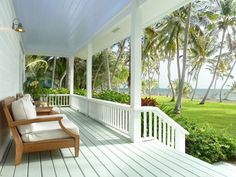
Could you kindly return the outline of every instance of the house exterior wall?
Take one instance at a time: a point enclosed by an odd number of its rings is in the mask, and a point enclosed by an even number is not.
[[[23,64],[23,59],[24,55],[20,43],[20,38],[19,34],[11,29],[12,23],[15,16],[12,0],[1,0],[0,3],[0,101],[9,96],[15,96],[18,92],[22,90]],[[1,106],[0,107],[0,161],[3,156],[10,139],[10,135],[9,130],[6,123]]]

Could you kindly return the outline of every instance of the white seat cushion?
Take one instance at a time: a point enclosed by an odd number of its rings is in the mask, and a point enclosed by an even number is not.
[[[55,139],[66,138],[71,137],[67,134],[66,134],[60,126],[58,122],[59,121],[51,121],[53,122],[34,123],[33,126],[32,131],[31,133],[23,134],[22,136],[22,140],[25,142],[31,142],[45,140]],[[67,119],[67,117],[63,114],[56,114],[58,115],[42,116],[37,116],[37,118],[42,118],[42,119],[46,117],[55,117],[62,116],[63,118],[62,122],[65,127],[74,132],[78,134],[79,134],[79,129],[74,123]]]
[[[59,114],[60,113],[60,109],[58,107],[54,107],[53,106],[52,111]]]
[[[12,103],[12,111],[14,118],[14,120],[19,120],[32,118],[36,118],[36,111],[31,101],[22,98],[18,100],[17,100]],[[17,126],[18,130],[22,133],[21,134],[32,132],[32,126],[30,125],[20,125],[22,126]]]

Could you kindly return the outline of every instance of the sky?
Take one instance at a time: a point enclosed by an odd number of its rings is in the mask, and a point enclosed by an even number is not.
[[[199,77],[199,81],[198,88],[203,89],[205,89],[209,87],[210,82],[212,78],[212,76],[208,70],[206,69],[206,65],[204,65],[200,73]],[[168,88],[169,82],[168,84],[167,73],[167,61],[163,62],[162,60],[160,67],[160,76],[159,87],[162,88]],[[178,78],[177,71],[177,66],[176,61],[175,59],[172,63],[171,69],[172,81]],[[229,79],[229,80],[226,85],[225,88],[226,89],[230,87],[226,86],[229,85],[233,82],[236,77],[236,67],[233,71],[232,75],[234,76],[234,79]],[[219,78],[218,83],[216,88],[220,89],[223,83],[224,82],[220,79]],[[191,83],[192,87],[194,86],[194,83]],[[213,85],[212,88],[213,90]]]

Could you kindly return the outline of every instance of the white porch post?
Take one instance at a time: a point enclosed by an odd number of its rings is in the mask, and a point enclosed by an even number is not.
[[[141,140],[141,115],[139,109],[140,111],[141,103],[141,75],[142,69],[141,71],[142,66],[141,57],[141,33],[142,35],[141,18],[140,9],[139,9],[136,1],[134,1],[133,7],[131,15],[131,90],[130,88],[131,92],[130,94],[131,98],[131,108],[132,106],[131,117],[129,126],[131,140],[134,142],[137,142]]]
[[[86,65],[86,85],[87,95],[86,93],[87,101],[87,116],[89,116],[89,99],[93,98],[92,97],[92,44],[88,44],[87,56]]]
[[[68,58],[69,62],[69,74],[68,72],[69,79],[69,83],[70,95],[73,95],[74,93],[74,57],[70,57]]]

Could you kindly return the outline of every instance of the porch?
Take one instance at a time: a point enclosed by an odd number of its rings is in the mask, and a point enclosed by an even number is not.
[[[81,145],[80,156],[77,158],[73,157],[73,149],[64,149],[47,152],[24,154],[22,164],[17,166],[14,165],[14,143],[10,144],[7,152],[0,166],[0,176],[7,177],[28,176],[39,177],[37,176],[51,177],[55,176],[59,177],[76,176],[145,176],[175,176],[215,176],[232,176],[236,175],[226,171],[218,170],[216,167],[183,153],[170,148],[156,141],[146,141],[138,143],[133,143],[127,138],[81,113],[70,108],[61,108],[61,111],[80,128],[81,140]]]

